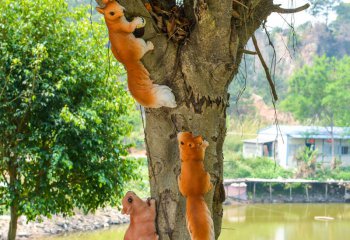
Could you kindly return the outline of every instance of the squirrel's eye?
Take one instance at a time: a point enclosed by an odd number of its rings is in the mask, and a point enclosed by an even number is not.
[[[130,203],[134,202],[133,201],[133,200],[130,196],[128,199],[129,204]]]
[[[181,143],[180,141],[181,145],[184,145],[184,142],[181,141]]]
[[[110,15],[113,16],[114,16],[115,13],[114,12],[110,12]]]
[[[189,147],[192,147],[192,144],[190,142]]]

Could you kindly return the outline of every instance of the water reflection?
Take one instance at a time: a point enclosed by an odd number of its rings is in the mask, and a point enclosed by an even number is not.
[[[222,233],[219,239],[222,240],[341,240],[350,239],[350,205],[346,204],[252,204],[250,205],[236,205],[225,208],[224,212]],[[125,225],[121,227],[114,227],[110,229],[88,233],[71,234],[67,236],[54,237],[42,239],[43,240],[117,240],[122,240],[127,226]],[[326,216],[334,218],[334,220],[326,221],[315,220],[315,216]]]
[[[236,239],[257,240],[323,240],[338,240],[350,238],[350,206],[345,204],[256,204],[252,205],[243,205],[233,206],[226,210],[224,214],[224,218],[222,234],[220,238],[222,240]],[[326,216],[334,218],[334,220],[324,221],[316,220],[314,216]]]

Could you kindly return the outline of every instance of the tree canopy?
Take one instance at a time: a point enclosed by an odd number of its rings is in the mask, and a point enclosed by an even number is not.
[[[350,124],[350,106],[344,103],[350,103],[350,84],[350,71],[349,67],[350,63],[350,57],[347,56],[341,59],[323,57],[316,57],[312,66],[306,65],[296,72],[291,78],[289,82],[289,86],[287,98],[282,103],[282,107],[286,110],[291,111],[297,119],[303,122],[314,121],[322,124],[329,125],[333,123],[340,126],[345,126]]]
[[[39,215],[49,216],[56,213],[71,214],[75,206],[89,211],[108,204],[114,205],[119,202],[125,182],[135,177],[135,164],[124,157],[127,153],[128,145],[124,144],[124,136],[130,133],[131,127],[127,121],[128,109],[132,108],[133,102],[125,90],[125,84],[109,71],[120,72],[122,68],[115,62],[109,62],[107,55],[107,47],[100,42],[108,42],[105,29],[88,21],[86,7],[69,11],[65,0],[50,1],[38,0],[11,1],[7,0],[0,7],[0,165],[0,207],[11,207],[12,223],[20,215],[25,214],[30,221]]]
[[[312,7],[310,10],[311,14],[315,16],[321,16],[325,17],[326,21],[327,24],[328,22],[328,18],[331,11],[332,10],[333,10],[335,6],[339,4],[340,0],[310,0],[311,4],[312,2]]]

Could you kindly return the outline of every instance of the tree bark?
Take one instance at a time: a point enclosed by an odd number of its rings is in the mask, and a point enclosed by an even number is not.
[[[10,208],[11,215],[11,219],[9,224],[8,239],[9,240],[14,240],[16,239],[17,229],[18,214],[17,210],[19,209],[17,207],[14,203]]]
[[[8,240],[15,240],[16,238],[17,230],[18,212],[18,196],[16,187],[17,177],[17,168],[16,157],[12,156],[13,157],[9,157],[8,170],[10,178],[9,186],[10,190],[15,192],[15,195],[10,207],[10,211],[11,217],[9,225],[8,236]]]
[[[153,27],[155,24],[140,0],[134,1],[120,0],[121,5],[125,6],[129,15],[136,16],[144,16],[147,21],[153,23],[146,25],[145,40],[151,40],[155,46],[155,50],[145,55],[143,62],[151,74],[151,78],[155,83],[167,85],[173,89],[178,107],[174,109],[165,108],[157,109],[146,109],[146,128],[145,133],[149,166],[149,172],[151,188],[151,196],[157,200],[157,229],[161,240],[190,239],[186,226],[185,217],[185,200],[178,191],[177,177],[180,173],[180,160],[176,136],[179,131],[191,131],[195,134],[201,135],[209,142],[204,163],[206,169],[210,174],[214,188],[204,197],[213,216],[216,239],[220,236],[223,210],[222,203],[225,197],[223,185],[223,144],[226,132],[226,109],[229,101],[228,86],[237,72],[243,53],[244,47],[254,32],[274,9],[272,0],[245,0],[243,6],[231,0],[212,0],[184,1],[186,15],[194,24],[189,38],[181,44],[174,44],[164,33]],[[240,17],[233,17],[232,11],[237,12]]]

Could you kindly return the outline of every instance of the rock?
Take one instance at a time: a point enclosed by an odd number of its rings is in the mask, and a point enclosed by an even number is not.
[[[6,235],[7,237],[6,233],[0,233],[0,240],[6,240]]]
[[[121,221],[117,219],[111,219],[107,222],[112,225],[117,224],[119,224]]]
[[[23,239],[37,239],[41,236],[48,235],[53,235],[65,233],[69,232],[84,231],[91,231],[97,229],[107,228],[113,225],[125,223],[129,222],[129,217],[120,213],[116,208],[107,208],[103,209],[97,210],[95,214],[89,214],[85,215],[80,211],[76,211],[76,215],[71,217],[63,217],[60,215],[55,215],[50,218],[42,217],[41,220],[36,219],[36,221],[27,223],[27,218],[23,217],[20,218],[18,228],[17,240]],[[7,234],[8,223],[11,217],[7,215],[2,215],[4,216],[0,216],[0,240],[6,240]]]
[[[59,221],[61,222],[57,222],[56,224],[61,227],[65,227],[63,226],[67,224],[66,223],[65,221]]]
[[[26,216],[21,216],[18,220],[18,225],[22,225],[27,223],[27,219]]]
[[[65,222],[65,224],[63,224],[62,228],[65,230],[69,229],[68,228],[68,226]]]
[[[31,234],[27,232],[18,232],[17,235],[18,237],[22,237],[29,238],[27,237],[31,236]]]

